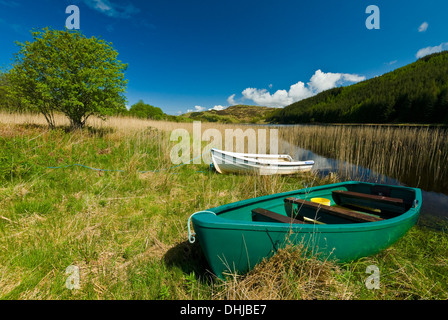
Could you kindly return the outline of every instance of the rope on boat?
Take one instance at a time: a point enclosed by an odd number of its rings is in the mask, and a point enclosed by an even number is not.
[[[189,218],[187,223],[188,229],[188,240],[191,244],[195,243],[196,239],[195,237],[195,233],[191,232],[190,223],[193,216],[200,213],[211,213],[215,215],[217,214],[213,212],[205,210],[206,211],[199,211],[192,214]]]

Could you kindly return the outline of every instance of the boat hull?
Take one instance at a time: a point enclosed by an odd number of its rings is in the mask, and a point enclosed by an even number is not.
[[[287,155],[278,155],[278,158],[273,157],[262,159],[257,159],[254,157],[262,155],[252,155],[252,156],[227,152],[223,152],[219,150],[213,149],[211,150],[212,156],[212,163],[214,167],[218,172],[223,174],[230,173],[252,173],[262,175],[286,175],[301,172],[309,172],[313,167],[315,161],[285,161]]]
[[[373,184],[354,182],[348,182],[307,189],[300,190],[241,201],[208,210],[209,212],[199,213],[193,216],[192,220],[197,239],[214,274],[221,278],[227,273],[244,273],[251,269],[265,258],[269,258],[279,249],[289,245],[301,245],[306,251],[323,258],[343,262],[354,260],[363,257],[373,255],[390,246],[402,237],[417,221],[419,215],[421,203],[421,191],[418,189],[389,186],[393,188],[400,188],[409,194],[408,198],[414,197],[418,204],[397,217],[377,222],[337,224],[295,224],[268,222],[255,222],[251,220],[251,210],[261,207],[280,213],[283,209],[283,199],[290,197],[305,198],[319,196],[328,196],[334,190],[348,190],[348,186]]]

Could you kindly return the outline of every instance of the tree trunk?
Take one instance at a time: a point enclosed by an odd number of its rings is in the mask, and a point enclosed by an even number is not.
[[[85,122],[80,119],[70,119],[70,126],[72,130],[83,129],[85,125]]]

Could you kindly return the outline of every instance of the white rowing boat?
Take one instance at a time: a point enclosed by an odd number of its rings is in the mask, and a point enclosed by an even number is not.
[[[296,161],[288,155],[253,154],[239,153],[224,151],[216,149],[211,149],[211,158],[213,167],[220,173],[257,173],[261,175],[286,174],[293,174],[299,172],[303,172],[310,171],[314,165],[314,161],[310,160],[306,161]]]

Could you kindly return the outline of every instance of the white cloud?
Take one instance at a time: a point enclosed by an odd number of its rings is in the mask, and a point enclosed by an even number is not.
[[[312,76],[308,85],[312,89],[317,92],[321,92],[329,89],[335,86],[336,82],[340,80],[341,76],[341,74],[333,73],[325,73],[320,70],[317,70],[313,76]]]
[[[107,0],[94,0],[94,8],[97,9],[102,12],[111,12],[113,10],[111,6],[109,5]]]
[[[227,101],[229,104],[230,105],[236,105],[236,103],[234,99],[236,95],[237,94],[232,94],[234,95],[229,96],[227,100]]]
[[[84,0],[84,3],[91,8],[100,12],[110,17],[119,18],[130,18],[131,16],[140,12],[140,9],[136,8],[134,5],[130,3],[125,5],[121,3],[120,4],[111,2],[110,0]]]
[[[200,106],[195,106],[194,109],[189,109],[188,108],[187,113],[194,112],[200,112],[205,110],[207,108]]]
[[[272,95],[265,89],[247,88],[242,93],[244,98],[247,99],[252,100],[256,103],[260,105],[266,106],[281,107],[291,103],[292,99],[289,96],[288,92],[285,90],[279,90]]]
[[[350,82],[354,83],[363,81],[367,78],[365,76],[361,76],[354,74],[342,74],[340,80],[345,83],[346,82]]]
[[[306,87],[304,83],[300,81],[299,82],[291,86],[289,91],[288,94],[291,98],[293,102],[301,100],[309,97],[313,95],[312,90]]]
[[[428,27],[428,23],[427,22],[423,22],[418,29],[419,32],[424,32],[426,31]]]
[[[225,109],[227,108],[221,105],[217,105],[212,108],[208,110],[211,110],[220,111]]]
[[[418,51],[416,55],[417,58],[420,58],[430,54],[440,52],[448,49],[448,42],[444,43],[439,44],[441,45],[436,46],[423,48]]]
[[[208,109],[206,108],[198,105],[193,108],[195,109],[188,109],[186,113],[197,112],[201,112],[206,110]],[[216,105],[212,108],[210,108],[207,110],[214,110],[219,111],[223,110],[227,108],[228,107],[220,105]],[[182,113],[180,112],[179,112],[177,113]]]
[[[305,86],[304,82],[300,81],[290,86],[289,91],[285,90],[277,90],[273,95],[267,89],[247,88],[242,93],[243,97],[253,101],[259,105],[274,107],[283,107],[312,96],[323,91],[330,89],[348,82],[353,83],[365,80],[365,77],[354,74],[334,73],[326,73],[318,69]]]

